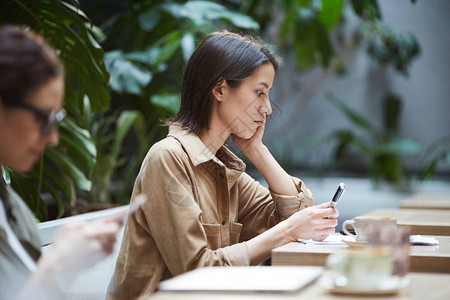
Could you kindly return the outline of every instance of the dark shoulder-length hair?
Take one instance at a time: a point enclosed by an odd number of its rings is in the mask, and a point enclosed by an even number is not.
[[[2,105],[14,105],[14,103],[26,101],[30,95],[52,79],[64,74],[63,67],[54,49],[40,36],[34,32],[17,26],[7,25],[6,26],[0,26],[0,100]]]
[[[184,73],[182,82],[181,103],[180,109],[176,115],[166,121],[166,125],[178,124],[188,129],[197,134],[208,128],[210,121],[212,89],[224,79],[231,88],[236,88],[260,66],[266,63],[271,63],[276,71],[279,65],[278,58],[265,46],[260,42],[249,36],[240,35],[223,30],[211,33],[200,43],[191,56],[187,63]]]

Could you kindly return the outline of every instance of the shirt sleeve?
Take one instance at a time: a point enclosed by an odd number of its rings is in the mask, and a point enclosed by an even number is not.
[[[314,206],[314,200],[311,192],[300,179],[293,177],[291,179],[297,188],[298,194],[294,196],[281,195],[269,190],[257,182],[246,173],[242,173],[238,180],[238,185],[240,195],[239,216],[239,222],[243,224],[243,229],[241,235],[241,241],[248,240],[260,234],[285,219],[289,217],[296,212],[310,206]]]
[[[194,197],[196,192],[189,172],[190,164],[187,154],[177,149],[170,149],[166,147],[153,147],[147,161],[141,170],[140,179],[141,192],[147,195],[149,200],[144,204],[141,216],[136,215],[136,221],[145,228],[154,240],[161,255],[172,275],[180,274],[189,270],[205,266],[244,265],[250,265],[250,256],[246,243],[241,243],[213,250],[208,245],[206,230],[215,230],[211,227],[201,223],[201,216],[202,212]]]

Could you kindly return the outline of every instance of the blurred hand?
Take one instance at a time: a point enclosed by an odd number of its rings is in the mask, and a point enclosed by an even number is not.
[[[306,208],[297,212],[284,221],[287,223],[288,231],[287,233],[292,241],[298,241],[299,238],[304,239],[310,239],[318,241],[322,241],[331,234],[335,232],[335,228],[337,224],[337,220],[335,219],[340,213],[334,208],[329,208],[329,203],[324,203],[319,205]]]
[[[116,235],[119,231],[123,222],[119,220],[103,219],[91,222],[76,222],[62,226],[55,236],[54,242],[41,258],[38,263],[38,271],[35,273],[37,282],[42,282],[41,276],[51,277],[58,290],[67,290],[75,277],[79,272],[92,266],[112,253],[116,239]]]
[[[62,226],[55,236],[54,242],[44,254],[40,257],[36,270],[29,279],[17,297],[18,300],[26,299],[51,300],[64,299],[74,279],[79,272],[90,267],[112,253],[116,239],[116,235],[119,231],[124,220],[117,217],[112,219],[102,219],[91,222],[76,222]]]
[[[92,265],[112,253],[116,239],[116,235],[121,228],[122,222],[101,219],[93,222],[79,222],[66,225],[61,227],[56,236],[50,252],[62,261],[70,260],[73,268],[81,270]]]

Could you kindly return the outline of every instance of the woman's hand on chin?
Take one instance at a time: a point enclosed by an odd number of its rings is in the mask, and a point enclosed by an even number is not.
[[[237,146],[243,151],[244,155],[251,159],[248,155],[252,153],[251,152],[257,151],[265,146],[264,145],[262,141],[262,140],[264,133],[265,126],[258,126],[253,136],[248,139],[241,138],[233,134],[231,136],[234,143]]]

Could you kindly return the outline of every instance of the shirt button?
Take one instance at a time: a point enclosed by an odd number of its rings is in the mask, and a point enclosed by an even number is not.
[[[225,223],[225,220],[222,220],[221,224],[224,225],[225,225],[226,221]]]
[[[228,181],[230,181],[230,183],[233,179],[233,177],[228,177]]]

